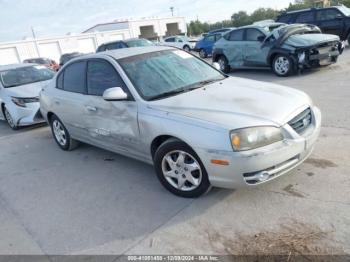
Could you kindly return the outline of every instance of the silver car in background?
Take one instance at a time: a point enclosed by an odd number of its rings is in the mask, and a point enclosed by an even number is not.
[[[41,116],[39,108],[40,107],[39,100],[39,93],[43,87],[47,84],[49,80],[53,78],[55,72],[42,65],[23,63],[25,64],[17,64],[4,66],[0,66],[0,102],[1,108],[0,119],[6,120],[10,127],[14,130],[21,126],[25,126],[46,121]]]
[[[64,150],[72,150],[81,141],[153,164],[160,182],[171,192],[182,197],[197,197],[208,191],[211,186],[229,188],[255,186],[273,179],[292,170],[309,156],[320,131],[321,113],[305,93],[289,88],[268,83],[227,76],[198,58],[181,50],[165,47],[144,47],[115,50],[77,58],[65,65],[48,87],[44,88],[40,96],[42,114],[50,125],[57,144]]]

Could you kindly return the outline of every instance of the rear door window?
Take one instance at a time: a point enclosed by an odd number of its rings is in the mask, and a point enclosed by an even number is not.
[[[175,38],[169,38],[164,41],[166,42],[175,42]]]
[[[63,83],[63,89],[66,91],[84,94],[86,94],[86,63],[87,62],[84,61],[80,62],[76,62],[66,67],[64,72]]]
[[[309,23],[314,21],[315,20],[314,17],[314,12],[304,12],[300,14],[299,14],[295,20],[296,23]]]

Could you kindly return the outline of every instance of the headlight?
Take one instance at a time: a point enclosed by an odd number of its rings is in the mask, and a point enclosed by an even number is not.
[[[261,127],[253,127],[234,130],[230,132],[231,143],[234,151],[242,151],[249,150],[264,146],[283,140],[283,136],[280,129],[275,127],[267,126]]]
[[[29,103],[39,102],[39,97],[28,98],[24,98],[12,97],[12,102],[18,106],[21,107],[26,107],[26,104]]]

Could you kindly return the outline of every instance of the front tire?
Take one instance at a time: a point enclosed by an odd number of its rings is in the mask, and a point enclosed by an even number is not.
[[[279,54],[277,54],[272,63],[272,68],[274,72],[277,76],[284,77],[288,76],[294,73],[294,63],[292,59],[289,55]]]
[[[61,121],[57,116],[53,115],[51,118],[50,124],[53,136],[56,142],[61,149],[65,151],[70,151],[76,148],[79,144],[79,142],[71,138],[70,134]]]
[[[195,198],[200,196],[209,191],[211,187],[208,177],[208,175],[201,161],[197,155],[188,145],[181,141],[176,139],[169,139],[162,144],[157,150],[154,157],[154,164],[157,176],[159,180],[166,189],[177,196],[188,198]]]
[[[222,55],[218,58],[217,62],[218,62],[220,66],[220,70],[225,73],[230,73],[231,69],[228,63],[228,61],[226,57]]]
[[[3,108],[3,110],[5,118],[6,121],[9,126],[12,130],[18,130],[18,126],[15,121],[6,107],[5,105]]]

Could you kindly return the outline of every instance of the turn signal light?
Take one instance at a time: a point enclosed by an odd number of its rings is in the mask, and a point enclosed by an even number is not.
[[[225,165],[225,166],[229,165],[229,162],[225,160],[212,159],[211,162],[213,164],[221,165]]]

